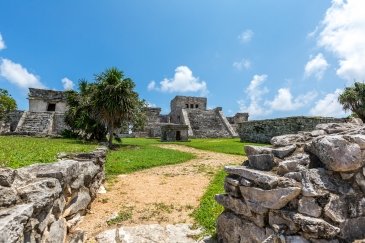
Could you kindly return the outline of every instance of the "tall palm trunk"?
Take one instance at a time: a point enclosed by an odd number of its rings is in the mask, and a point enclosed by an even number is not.
[[[113,143],[112,145],[113,139],[113,131],[114,129],[112,124],[109,124],[108,128],[109,136],[108,142],[108,146],[111,150]]]

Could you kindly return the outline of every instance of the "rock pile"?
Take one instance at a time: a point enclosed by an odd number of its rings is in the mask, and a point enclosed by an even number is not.
[[[217,230],[219,242],[334,242],[352,242],[353,240],[365,238],[365,127],[359,121],[351,123],[344,123],[340,124],[332,123],[317,125],[314,131],[288,135],[278,136],[271,139],[272,147],[245,146],[245,151],[248,157],[242,166],[228,166],[224,168],[229,175],[225,179],[225,188],[226,194],[216,195],[216,201],[226,209],[219,217],[217,221]]]
[[[51,164],[37,164],[15,170],[6,168],[0,168],[0,242],[75,242],[83,242],[83,232],[72,231],[74,227],[86,212],[90,204],[96,196],[97,191],[104,180],[104,165],[106,153],[106,148],[101,147],[90,153],[72,154],[65,154],[59,155],[59,161]]]

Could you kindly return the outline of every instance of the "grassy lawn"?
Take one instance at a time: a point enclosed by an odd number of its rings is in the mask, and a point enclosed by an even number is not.
[[[81,141],[70,139],[41,138],[29,137],[4,136],[0,136],[0,166],[4,166],[13,168],[17,168],[28,165],[36,163],[47,163],[56,161],[56,157],[57,153],[62,152],[86,152],[91,151],[95,149],[97,145],[90,143],[84,143]]]
[[[199,208],[195,209],[192,215],[198,224],[204,228],[206,234],[210,235],[214,235],[216,231],[216,220],[219,215],[223,212],[223,207],[216,202],[214,198],[216,194],[224,193],[224,179],[226,175],[225,171],[223,169],[218,171],[210,183],[200,202]]]

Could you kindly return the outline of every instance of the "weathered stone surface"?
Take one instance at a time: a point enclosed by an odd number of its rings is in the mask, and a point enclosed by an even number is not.
[[[286,160],[284,161],[283,161],[278,165],[277,172],[279,175],[283,175],[288,173],[291,172],[297,172],[302,171],[306,169],[306,167],[300,164],[300,161],[296,160]]]
[[[364,239],[365,237],[365,217],[360,217],[358,218],[348,219],[343,223],[341,225],[341,237],[349,241],[352,241],[356,239]]]
[[[322,212],[322,208],[317,204],[315,199],[312,197],[302,197],[299,201],[298,211],[303,214],[314,217],[318,217],[320,216]]]
[[[253,169],[251,169],[241,166],[225,166],[225,171],[230,174],[242,176],[244,178],[248,180],[253,181],[258,184],[266,188],[272,188],[276,186],[277,185],[280,178],[274,174],[269,172],[258,171]]]
[[[256,155],[261,154],[270,154],[272,149],[272,148],[262,146],[246,145],[245,144],[244,149],[246,156]]]
[[[321,219],[309,217],[308,217],[298,213],[293,215],[293,222],[300,226],[301,230],[309,235],[314,238],[332,238],[336,236],[336,235],[340,233],[340,228],[336,227]]]
[[[360,172],[358,172],[355,176],[355,180],[358,185],[361,189],[364,194],[365,192],[365,176]]]
[[[0,186],[0,208],[3,207],[7,207],[11,205],[15,204],[18,198],[17,193],[13,188]]]
[[[67,229],[66,220],[63,218],[62,218],[57,221],[53,222],[50,227],[49,233],[49,237],[47,241],[47,242],[52,243],[62,243],[66,242]]]
[[[228,212],[223,212],[218,218],[217,223],[217,227],[218,241],[224,243],[238,242],[243,243],[259,243],[263,242],[267,238],[265,228],[261,228],[250,222],[239,218],[239,217],[232,213]]]
[[[310,243],[310,242],[301,236],[286,236],[285,239],[285,243]]]
[[[284,225],[288,228],[287,229],[288,234],[295,234],[299,229],[297,225],[293,222],[291,218],[285,215],[284,212],[280,211],[270,211],[269,214],[269,225],[273,227],[274,228],[276,228],[275,225],[281,227],[279,226]]]
[[[21,204],[13,207],[0,210],[0,242],[8,243],[17,242],[23,242],[24,233],[23,232],[26,225],[33,212],[33,204]]]
[[[263,207],[271,209],[279,209],[283,207],[290,201],[298,196],[301,192],[301,188],[296,187],[280,188],[269,190],[263,190],[259,188],[241,186],[240,189],[242,194],[245,199],[251,202],[255,202],[259,204]]]
[[[277,146],[279,147],[292,145],[298,142],[305,142],[305,140],[304,136],[297,134],[287,134],[289,135],[284,135],[273,137],[270,141],[270,142],[273,146]]]
[[[361,157],[361,152],[359,144],[350,143],[340,135],[334,135],[332,136],[327,136],[314,139],[309,147],[308,146],[309,151],[316,155],[326,167],[328,169],[333,171],[344,172],[353,171],[358,169],[364,165],[364,163]]]
[[[234,212],[235,214],[242,215],[248,218],[260,227],[265,227],[264,218],[262,215],[255,215],[257,214],[251,212],[249,207],[247,206],[245,202],[240,199],[234,198],[228,195],[220,194],[215,196],[215,200],[225,208],[230,210]]]
[[[355,134],[351,135],[344,135],[343,138],[352,143],[354,143],[358,144],[361,150],[364,150],[365,148],[365,135],[361,134]]]
[[[335,222],[340,223],[344,222],[347,216],[346,207],[346,202],[336,194],[331,194],[329,200],[324,209],[324,214],[329,218]]]
[[[327,123],[323,124],[318,124],[316,127],[316,129],[324,130],[325,131],[329,134],[344,132],[344,131],[359,127],[358,125],[349,123]]]
[[[314,130],[310,132],[310,134],[312,137],[316,137],[327,134],[324,130]]]
[[[240,183],[239,180],[228,176],[225,178],[225,182],[231,184],[233,186],[239,186]]]
[[[9,187],[10,187],[14,180],[15,176],[15,171],[11,169],[7,168],[0,168],[0,186]]]
[[[295,145],[290,145],[288,146],[277,148],[272,149],[272,154],[277,157],[282,159],[290,155],[295,151],[296,147]]]
[[[51,178],[39,179],[28,185],[21,187],[17,188],[18,194],[24,202],[30,202],[34,203],[34,206],[36,210],[40,209],[44,207],[53,205],[53,201],[57,199],[62,191],[60,184],[57,179]]]
[[[240,197],[241,195],[240,191],[239,186],[234,186],[231,184],[227,182],[224,183],[224,188],[225,192],[226,192],[230,195],[236,197]]]
[[[266,171],[267,171],[271,170],[274,166],[274,158],[272,154],[255,154],[257,155],[252,155],[248,156],[250,166],[255,169]]]
[[[89,187],[90,185],[93,181],[94,176],[100,171],[100,167],[96,165],[92,162],[79,162],[79,174],[75,180],[71,185],[71,188],[78,189],[83,186]]]
[[[67,217],[69,215],[74,214],[80,211],[84,211],[90,203],[91,201],[91,199],[88,188],[82,187],[78,193],[74,195],[70,201],[67,205],[65,210],[63,214],[63,217]]]

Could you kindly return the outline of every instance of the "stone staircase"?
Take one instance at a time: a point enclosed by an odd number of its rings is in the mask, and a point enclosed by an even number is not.
[[[54,112],[24,112],[24,113],[18,124],[17,129],[16,127],[15,133],[26,134],[43,134],[45,135],[52,131]]]
[[[215,138],[228,137],[232,137],[232,135],[222,120],[219,114],[216,110],[190,110],[188,113],[191,128],[193,131],[193,137],[200,138]]]

